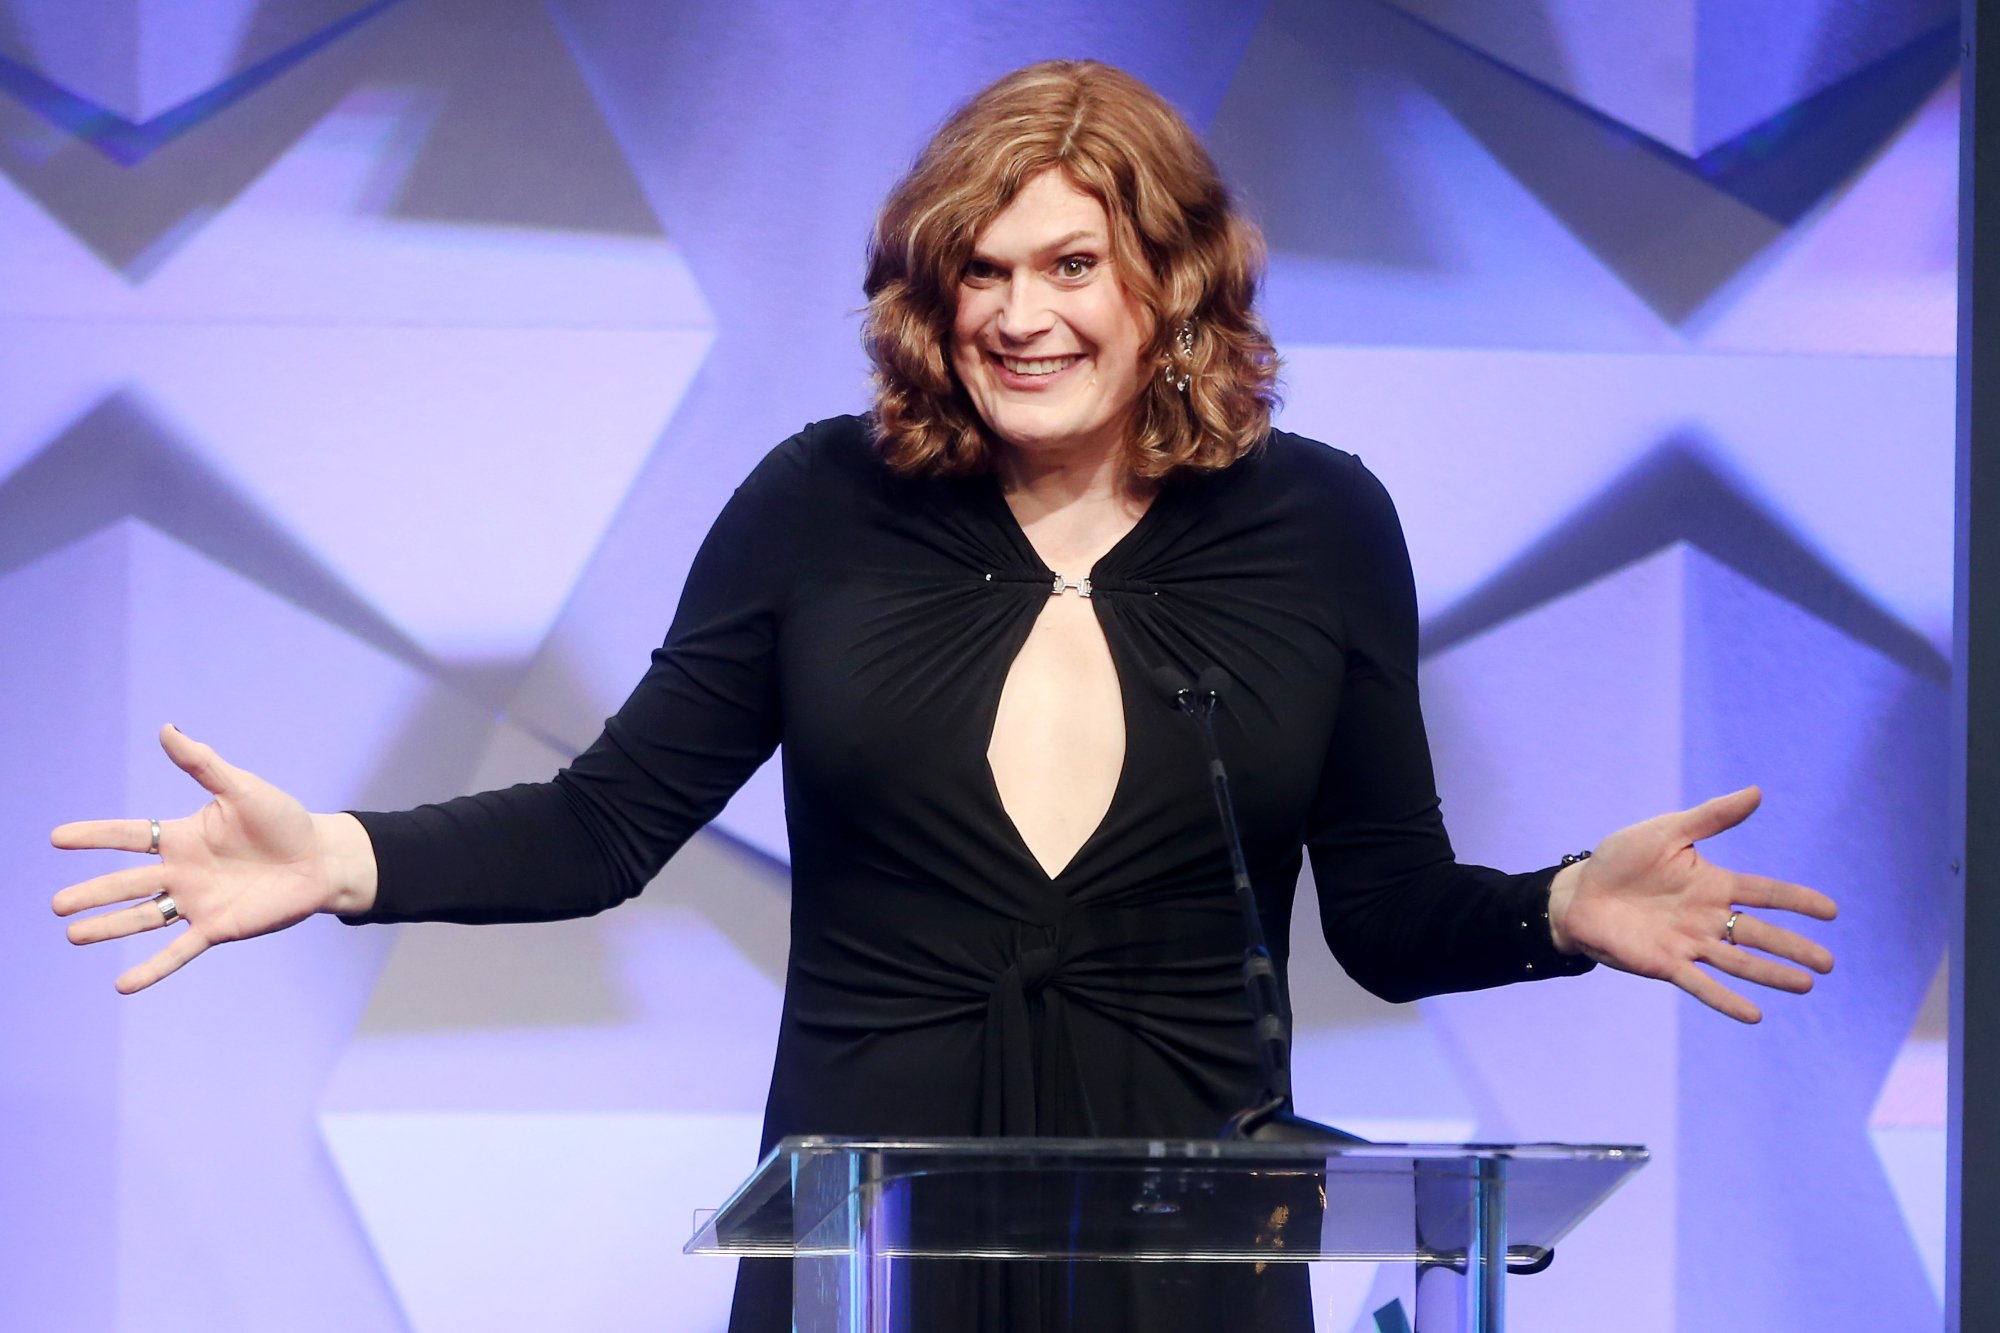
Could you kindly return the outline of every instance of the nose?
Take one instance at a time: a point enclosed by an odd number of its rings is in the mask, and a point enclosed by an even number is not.
[[[1014,342],[1027,342],[1048,331],[1054,320],[1040,285],[1031,278],[1016,277],[1007,283],[996,326],[1002,337]]]

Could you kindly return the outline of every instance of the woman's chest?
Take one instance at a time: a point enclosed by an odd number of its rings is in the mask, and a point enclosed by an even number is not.
[[[1332,608],[1316,608],[1310,586],[1276,572],[1160,580],[1100,577],[1087,601],[1072,590],[1056,597],[1033,570],[986,570],[944,562],[827,572],[788,615],[780,641],[784,748],[792,799],[879,823],[912,806],[1016,823],[1038,798],[1044,811],[1073,799],[1084,808],[1071,822],[1074,842],[1092,827],[1148,813],[1171,819],[1207,819],[1208,780],[1194,721],[1175,705],[1175,685],[1205,678],[1223,683],[1216,727],[1249,835],[1285,836],[1304,821],[1341,702],[1345,657]]]

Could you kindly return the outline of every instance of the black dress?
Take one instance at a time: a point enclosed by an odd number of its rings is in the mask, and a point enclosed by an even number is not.
[[[1230,678],[1219,723],[1253,880],[1280,965],[1303,848],[1311,854],[1328,942],[1344,968],[1375,993],[1396,1000],[1584,970],[1553,950],[1544,916],[1549,870],[1516,876],[1456,863],[1441,820],[1416,692],[1416,607],[1403,539],[1389,497],[1354,456],[1281,432],[1226,471],[1170,477],[1140,521],[1091,571],[1093,599],[1123,690],[1127,753],[1108,813],[1053,880],[1029,851],[1003,810],[985,755],[1004,677],[1053,583],[991,479],[899,479],[878,460],[864,418],[818,422],[772,451],[727,505],[696,558],[665,646],[601,737],[554,780],[394,814],[362,814],[381,870],[373,921],[522,922],[590,914],[631,897],[781,742],[793,876],[791,958],[764,1132],[864,1135],[1210,1135],[1256,1091],[1230,879],[1196,734],[1153,681],[1163,665],[1189,678],[1219,666]],[[973,1265],[933,1265],[920,1301],[923,1329],[1310,1329],[1300,1267],[1089,1265],[1044,1286],[1032,1320]],[[790,1326],[785,1268],[745,1262],[732,1333],[776,1333]]]

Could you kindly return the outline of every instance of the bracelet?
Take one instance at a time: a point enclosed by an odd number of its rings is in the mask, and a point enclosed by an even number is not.
[[[1565,867],[1579,863],[1590,858],[1594,854],[1590,849],[1574,853],[1567,853],[1562,856],[1559,862],[1559,867]]]

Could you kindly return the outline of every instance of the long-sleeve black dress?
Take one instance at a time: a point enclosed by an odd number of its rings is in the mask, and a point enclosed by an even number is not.
[[[905,479],[879,461],[865,418],[818,422],[772,451],[726,506],[696,559],[664,647],[600,738],[554,780],[394,814],[362,814],[381,872],[372,921],[520,922],[591,914],[634,895],[780,743],[793,871],[791,959],[765,1124],[766,1146],[784,1135],[1210,1135],[1259,1085],[1239,971],[1241,936],[1197,735],[1153,683],[1161,665],[1192,678],[1219,666],[1229,679],[1218,726],[1268,934],[1281,961],[1302,849],[1311,853],[1327,939],[1343,967],[1373,992],[1398,1000],[1583,970],[1554,951],[1544,917],[1549,870],[1516,876],[1456,863],[1442,823],[1417,697],[1415,601],[1403,538],[1387,494],[1354,456],[1281,432],[1227,470],[1171,476],[1136,526],[1091,570],[1092,600],[1122,684],[1127,752],[1109,811],[1069,864],[1051,879],[1003,810],[985,755],[1004,677],[1053,584],[991,478]],[[1046,1287],[1037,1329],[1309,1329],[1298,1267],[1096,1265]],[[1027,1328],[972,1266],[934,1265],[922,1329]],[[786,1271],[764,1261],[744,1263],[732,1333],[789,1328]]]

